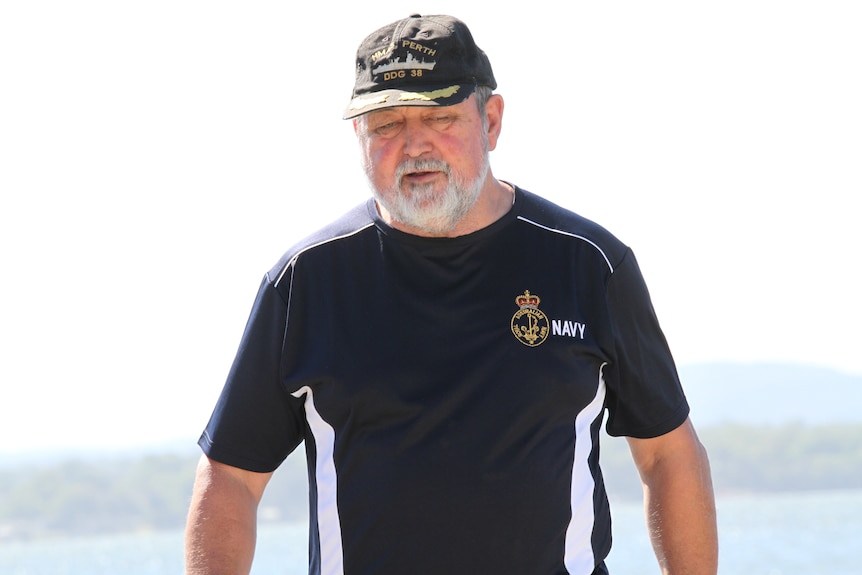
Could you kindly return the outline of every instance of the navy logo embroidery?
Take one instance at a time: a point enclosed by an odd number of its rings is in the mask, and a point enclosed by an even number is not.
[[[523,344],[532,347],[540,346],[547,338],[550,331],[548,318],[538,307],[541,298],[527,291],[515,298],[515,302],[519,309],[513,316],[511,322],[511,330],[515,337]]]

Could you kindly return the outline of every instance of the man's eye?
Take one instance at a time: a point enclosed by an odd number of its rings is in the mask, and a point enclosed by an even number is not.
[[[433,128],[438,129],[444,129],[450,125],[454,121],[454,117],[447,115],[437,115],[435,116],[431,116],[426,119],[426,123]]]
[[[398,134],[403,126],[403,122],[393,121],[381,125],[374,128],[373,131],[376,135],[384,137],[390,137]]]

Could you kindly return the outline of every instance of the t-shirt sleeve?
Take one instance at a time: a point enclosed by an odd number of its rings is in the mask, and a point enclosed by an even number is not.
[[[605,379],[608,391],[607,395],[608,417],[607,430],[610,435],[643,438],[655,437],[671,431],[684,422],[688,415],[689,409],[667,341],[659,325],[645,282],[633,253],[628,249],[608,281],[607,300],[613,338],[613,360],[605,369]]]
[[[289,394],[282,384],[281,370],[287,311],[286,303],[266,276],[261,285],[228,377],[211,417],[198,443],[206,455],[219,462],[257,472],[272,472],[303,439],[302,402]]]

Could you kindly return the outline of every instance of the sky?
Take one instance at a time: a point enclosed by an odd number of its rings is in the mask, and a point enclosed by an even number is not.
[[[494,174],[599,222],[635,250],[678,365],[712,362],[794,362],[862,375],[859,199],[862,182],[862,5],[853,0],[616,1],[493,6],[483,2],[316,3],[155,0],[144,2],[31,0],[0,6],[0,254],[4,266],[0,315],[0,454],[48,449],[119,448],[171,441],[195,442],[219,394],[262,275],[296,241],[368,197],[351,124],[340,119],[351,92],[355,49],[368,32],[411,13],[450,13],[464,19],[491,60],[506,105],[501,139],[491,158]]]

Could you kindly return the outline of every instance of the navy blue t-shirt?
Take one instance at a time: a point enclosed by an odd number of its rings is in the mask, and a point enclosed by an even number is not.
[[[590,574],[599,569],[611,546],[610,512],[598,460],[598,436],[605,409],[609,434],[644,438],[661,435],[683,424],[689,409],[633,253],[602,227],[519,188],[511,212],[485,229],[457,238],[422,238],[395,230],[381,221],[371,200],[291,249],[264,278],[228,380],[199,445],[216,461],[259,472],[272,471],[304,439],[310,470],[311,573],[358,575]]]

